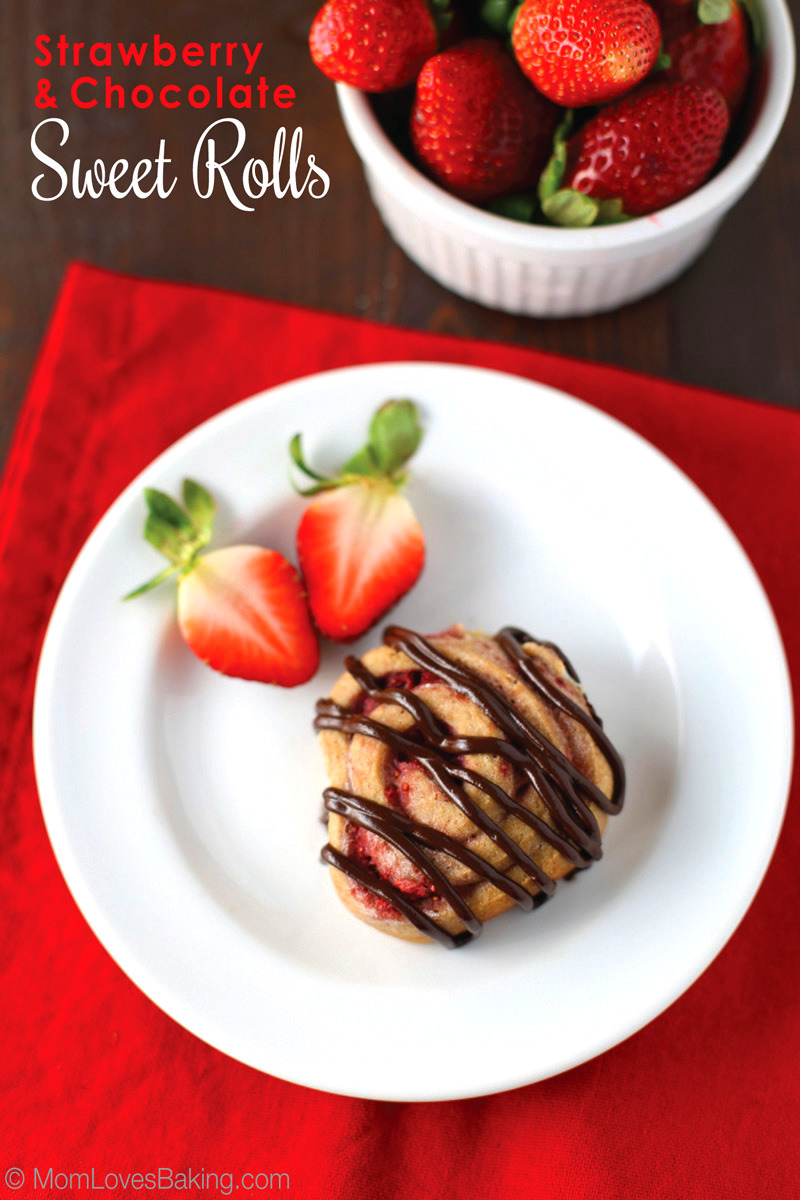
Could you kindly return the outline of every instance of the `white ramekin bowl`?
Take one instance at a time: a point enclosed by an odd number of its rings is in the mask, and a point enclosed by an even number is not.
[[[428,179],[397,150],[380,126],[365,94],[342,84],[337,85],[339,105],[349,135],[361,159],[374,203],[394,239],[421,268],[454,292],[492,308],[539,317],[560,317],[609,311],[655,291],[685,270],[709,243],[726,213],[749,187],[765,162],[783,124],[794,83],[795,53],[792,24],[784,0],[760,0],[766,39],[748,132],[738,152],[721,171],[692,195],[652,216],[616,225],[584,229],[567,229],[523,224],[490,214],[453,197]]]

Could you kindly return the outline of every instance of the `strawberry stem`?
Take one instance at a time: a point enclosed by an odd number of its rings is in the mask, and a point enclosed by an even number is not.
[[[144,584],[130,592],[122,598],[126,601],[135,598],[155,589],[168,579],[183,569],[179,564],[172,564]]]
[[[365,478],[387,480],[397,487],[404,485],[407,476],[402,469],[419,447],[423,434],[416,407],[411,400],[388,400],[377,410],[370,424],[367,443],[345,462],[336,476],[328,477],[320,474],[307,465],[303,454],[301,434],[295,434],[289,445],[290,458],[295,467],[314,482],[310,487],[302,487],[292,480],[295,491],[304,496],[314,495],[322,491],[344,486]]]
[[[144,527],[144,537],[152,546],[170,560],[170,565],[149,581],[125,596],[125,600],[134,598],[152,590],[177,573],[187,574],[194,567],[200,551],[211,541],[217,506],[212,496],[198,482],[188,479],[183,483],[184,508],[167,494],[152,488],[146,488],[144,494],[148,512]]]

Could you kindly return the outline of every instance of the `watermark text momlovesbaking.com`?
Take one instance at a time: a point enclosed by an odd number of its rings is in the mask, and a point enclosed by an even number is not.
[[[286,1191],[290,1190],[290,1176],[284,1172],[246,1172],[238,1176],[231,1172],[216,1172],[191,1168],[176,1169],[165,1167],[143,1172],[129,1171],[98,1171],[94,1168],[80,1172],[60,1170],[52,1167],[44,1168],[35,1167],[30,1172],[14,1166],[6,1169],[2,1178],[10,1191],[17,1191],[27,1184],[29,1189],[47,1191],[72,1195],[78,1192],[115,1192],[129,1189],[156,1192],[181,1192],[194,1191],[226,1196],[236,1191],[251,1192]]]

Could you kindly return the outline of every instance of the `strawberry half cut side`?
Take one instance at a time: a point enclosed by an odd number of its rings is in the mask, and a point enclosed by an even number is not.
[[[145,496],[149,511],[144,532],[146,539],[170,560],[170,566],[125,598],[130,599],[153,589],[173,575],[178,577],[178,624],[185,642],[197,657],[217,672],[246,680],[292,687],[306,682],[317,672],[319,649],[298,571],[278,552],[249,544],[200,553],[211,539],[216,505],[207,491],[190,479],[183,484],[184,508],[164,493],[147,488]]]
[[[297,550],[314,620],[320,632],[336,641],[350,641],[368,630],[415,584],[424,566],[425,538],[411,506],[401,490],[406,480],[405,466],[419,446],[422,435],[415,406],[410,400],[391,400],[382,406],[371,422],[368,443],[344,465],[337,477],[323,477],[308,467],[303,458],[300,435],[293,439],[290,450],[295,466],[314,482],[300,493],[315,497],[304,512],[297,533]]]

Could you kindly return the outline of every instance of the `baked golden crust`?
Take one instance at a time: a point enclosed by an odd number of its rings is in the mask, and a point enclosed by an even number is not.
[[[381,738],[328,727],[319,736],[331,787],[390,809],[451,838],[535,896],[540,890],[536,882],[457,806],[418,762],[404,760]],[[612,768],[588,730],[529,684],[495,637],[458,626],[425,641],[451,663],[464,667],[491,688],[509,710],[525,720],[610,800],[615,782]],[[416,696],[455,738],[503,738],[503,732],[484,709],[450,683],[424,670],[401,649],[383,644],[367,652],[360,661],[384,687],[400,687]],[[440,928],[455,937],[464,930],[463,921],[423,874],[399,849],[333,811],[329,814],[329,846],[393,884]],[[499,799],[466,781],[462,789],[553,882],[572,872],[574,864],[537,830],[504,808]],[[506,757],[488,753],[459,754],[458,764],[479,774],[554,830],[559,830],[551,811],[524,773]],[[515,900],[469,866],[440,850],[430,849],[426,853],[482,923],[513,907]],[[336,867],[330,869],[339,899],[360,919],[389,934],[412,941],[429,941],[402,913]],[[329,697],[341,710],[369,713],[369,719],[391,730],[414,734],[416,722],[398,703],[376,702],[366,709],[363,686],[347,671],[338,680]],[[592,714],[583,691],[554,647],[528,640],[521,648],[539,673],[585,713]],[[601,835],[609,814],[592,800],[587,804]]]

